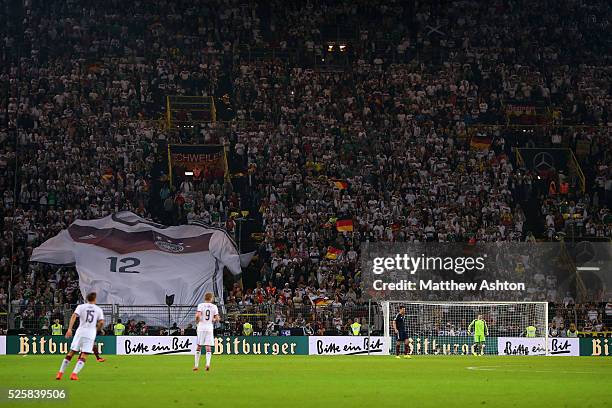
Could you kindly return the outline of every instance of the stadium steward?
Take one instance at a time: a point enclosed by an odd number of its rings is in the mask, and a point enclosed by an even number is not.
[[[354,336],[359,336],[360,334],[361,328],[361,324],[360,324],[358,319],[355,319],[354,324],[353,322],[350,326],[350,334]]]
[[[531,338],[535,338],[537,333],[537,329],[535,325],[530,325],[526,327],[525,331],[526,337]]]
[[[253,327],[251,323],[247,322],[246,321],[243,325],[243,329],[242,331],[244,336],[251,336],[253,333]]]
[[[120,319],[118,319],[116,324],[114,325],[113,330],[115,336],[121,336],[124,334],[125,330],[125,325],[122,324],[122,320]]]
[[[54,323],[51,327],[51,334],[55,336],[57,336],[62,335],[63,331],[63,327],[60,323],[60,321],[59,319],[55,319]]]

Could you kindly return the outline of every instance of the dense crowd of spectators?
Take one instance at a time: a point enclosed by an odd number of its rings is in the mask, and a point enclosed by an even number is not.
[[[366,241],[410,241],[471,242],[554,240],[564,234],[576,238],[612,238],[612,201],[610,59],[607,37],[611,12],[605,1],[456,1],[441,7],[430,2],[384,2],[320,1],[300,3],[215,0],[201,6],[189,1],[108,2],[74,1],[25,2],[22,18],[7,18],[20,10],[8,10],[0,35],[3,42],[0,113],[0,305],[6,304],[8,289],[21,320],[50,318],[61,304],[75,304],[79,299],[75,270],[28,264],[31,249],[79,218],[96,218],[124,209],[171,224],[196,219],[233,229],[232,210],[248,208],[264,230],[259,255],[247,271],[254,283],[227,289],[227,304],[321,305],[337,311],[364,303],[360,287],[359,243]],[[222,180],[168,179],[164,159],[166,143],[180,140],[200,143],[223,142],[230,145],[232,158],[249,170],[241,192]],[[235,119],[177,132],[160,126],[166,94],[215,96],[228,93]],[[566,147],[572,149],[584,173],[584,190],[578,175],[554,171],[545,177],[518,162],[512,147]],[[526,133],[506,126],[508,106],[533,107],[535,121],[546,116],[552,125]],[[255,58],[244,49],[284,49],[283,58]],[[337,232],[335,220],[353,219],[353,232]],[[331,326],[345,327],[349,317],[330,314]],[[569,183],[569,192],[551,190],[550,184]],[[330,246],[342,252],[335,260],[326,258]],[[470,143],[475,137],[486,140],[487,149]],[[576,323],[589,327],[581,316]],[[14,279],[8,286],[11,267]]]
[[[612,331],[612,302],[604,303],[590,303],[576,304],[567,301],[564,303],[556,304],[550,315],[549,330],[549,336],[556,337],[570,337],[569,329],[571,333],[576,330],[588,333],[595,333],[608,332]]]

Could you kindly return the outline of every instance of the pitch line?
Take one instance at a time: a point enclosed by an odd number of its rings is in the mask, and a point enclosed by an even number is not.
[[[515,372],[520,372],[543,373],[553,373],[576,374],[596,374],[595,372],[589,371],[578,371],[556,370],[552,369],[548,370],[535,370],[527,368],[528,369],[508,369],[507,366],[469,366],[465,368],[473,371],[492,371]],[[521,367],[519,366],[508,366],[511,367]]]

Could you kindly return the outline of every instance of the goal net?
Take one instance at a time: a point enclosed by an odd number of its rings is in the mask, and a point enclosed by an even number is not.
[[[531,330],[530,335],[542,339],[542,346],[547,348],[548,340],[547,322],[548,318],[547,302],[424,302],[390,301],[383,304],[385,327],[385,336],[392,336],[392,355],[397,352],[396,347],[397,333],[394,328],[394,322],[402,306],[405,308],[403,317],[406,340],[400,342],[399,352],[404,354],[404,348],[407,347],[407,354],[456,355],[487,354],[497,354],[498,346],[497,342],[500,337],[514,338],[527,336],[527,328],[531,326],[535,327],[535,333]],[[469,325],[480,317],[486,323],[484,337],[476,337],[477,324]]]

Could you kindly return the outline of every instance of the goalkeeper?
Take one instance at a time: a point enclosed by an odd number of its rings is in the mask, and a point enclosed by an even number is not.
[[[474,343],[480,346],[480,355],[484,354],[485,340],[485,332],[487,337],[489,334],[488,327],[486,323],[483,319],[483,315],[478,315],[477,318],[472,321],[468,327],[468,335],[470,335],[472,331],[472,328],[474,328]]]

